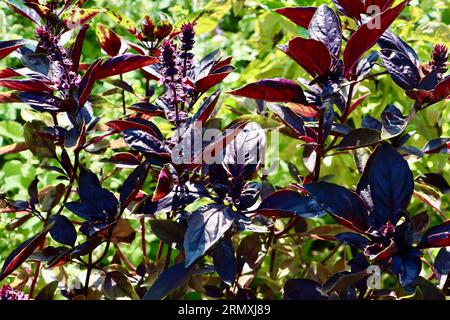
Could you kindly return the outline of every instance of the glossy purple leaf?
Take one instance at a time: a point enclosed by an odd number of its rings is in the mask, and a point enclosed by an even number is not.
[[[174,184],[172,173],[170,169],[169,165],[164,165],[161,169],[160,173],[159,173],[156,187],[153,193],[152,200],[153,201],[155,202],[165,197],[173,190]]]
[[[370,243],[368,239],[360,234],[348,232],[349,233],[341,233],[336,235],[335,238],[339,240],[341,242],[348,245],[361,249],[363,249]]]
[[[284,124],[292,129],[298,136],[302,136],[306,135],[304,124],[304,121],[302,117],[298,115],[288,107],[283,106],[279,105],[270,104],[268,107],[270,111],[276,114],[279,118]]]
[[[236,69],[232,66],[227,65],[223,67],[204,77],[199,79],[195,82],[195,88],[197,91],[202,93],[208,91],[208,90],[216,85],[226,78],[229,74],[235,70]]]
[[[145,131],[138,129],[127,129],[123,131],[125,141],[131,148],[136,150],[145,154],[167,154],[167,149],[163,146],[162,142],[152,135]]]
[[[357,20],[360,20],[360,15],[365,12],[364,7],[364,6],[361,0],[333,0],[334,5],[335,4],[339,11],[340,11],[346,15],[351,17]]]
[[[434,268],[437,273],[442,276],[448,275],[450,272],[450,247],[445,247],[447,248],[441,248],[438,253],[434,261]]]
[[[415,249],[410,249],[394,255],[392,259],[392,273],[399,276],[400,284],[404,287],[408,287],[414,285],[418,279],[421,269],[422,263],[420,258],[422,254],[419,250]]]
[[[416,52],[405,42],[399,37],[390,31],[388,29],[381,37],[378,41],[378,45],[383,49],[394,50],[401,53],[408,58],[413,65],[419,67],[420,62]]]
[[[191,213],[188,220],[188,227],[185,234],[184,242],[184,246],[186,257],[185,266],[189,267],[218,241],[231,226],[233,222],[233,219],[231,209],[222,205],[208,204]]]
[[[237,274],[237,263],[236,258],[234,253],[233,244],[230,240],[222,240],[216,247],[213,256],[213,263],[216,271],[219,275],[223,282],[231,286],[235,281]]]
[[[325,44],[329,51],[335,58],[339,58],[341,46],[342,35],[341,24],[339,18],[335,12],[331,8],[324,4],[321,4],[317,9],[309,25],[308,29],[310,38],[317,40]]]
[[[343,187],[327,182],[318,182],[304,185],[304,188],[309,192],[312,197],[323,209],[331,214],[341,224],[358,232],[364,232],[369,228],[368,217],[368,211],[362,199],[355,193]]]
[[[406,128],[408,124],[408,120],[406,116],[403,116],[400,110],[393,105],[388,105],[384,110],[381,115],[382,125],[382,135],[383,139],[388,139],[400,135]]]
[[[405,90],[409,90],[417,87],[419,82],[420,76],[418,68],[403,54],[395,50],[383,49],[381,52],[381,57],[384,63],[386,69],[389,73],[395,83]]]
[[[381,133],[377,130],[366,128],[359,128],[353,130],[344,137],[338,146],[338,149],[343,150],[350,150],[363,147],[372,145],[377,143],[381,141]]]
[[[385,143],[377,148],[375,155],[371,161],[370,166],[366,166],[365,171],[368,170],[368,176],[370,187],[371,198],[375,209],[374,215],[378,216],[380,220],[389,221],[395,225],[398,221],[400,217],[401,211],[406,209],[411,199],[414,188],[414,181],[412,173],[407,163],[400,154],[399,155],[389,143]]]
[[[203,123],[205,123],[209,118],[213,112],[217,104],[219,97],[221,93],[220,89],[216,91],[204,101],[203,102],[196,113],[193,117],[193,121],[199,121]]]
[[[441,153],[443,154],[450,153],[450,138],[437,138],[429,141],[427,143],[422,149],[422,152],[428,154]]]
[[[450,221],[446,221],[439,225],[433,227],[427,230],[427,231],[423,236],[419,245],[420,248],[444,247],[450,246]]]
[[[329,49],[322,42],[312,39],[306,39],[299,37],[297,37],[289,41],[287,45],[283,45],[279,47],[282,51],[295,61],[302,67],[312,76],[318,75],[323,76],[330,70],[331,60]],[[298,102],[302,103],[302,101],[278,101],[281,102]]]
[[[74,246],[77,238],[77,233],[75,228],[71,221],[67,217],[60,215],[54,215],[49,218],[49,222],[53,222],[54,224],[50,230],[50,234],[53,239],[58,242],[62,244],[70,246]]]
[[[84,105],[87,101],[93,88],[96,78],[96,74],[100,68],[101,66],[101,60],[99,59],[92,63],[81,80],[80,84],[79,85],[79,91],[78,104],[80,107]]]
[[[286,189],[274,192],[268,196],[262,201],[257,210],[258,213],[267,216],[282,217],[296,215],[306,218],[317,218],[326,214],[325,210],[313,199],[296,191]]]
[[[40,54],[32,53],[30,54],[22,55],[21,58],[23,65],[31,70],[47,76],[49,72],[50,62],[49,58],[44,54]]]
[[[359,77],[364,77],[365,75],[369,74],[379,57],[379,55],[377,51],[372,51],[364,58],[359,62],[356,68],[356,75]]]
[[[158,62],[157,58],[151,56],[147,56],[131,54],[126,54],[106,59],[98,70],[96,74],[96,79],[98,80],[117,75],[126,73]]]
[[[82,25],[77,35],[74,43],[71,49],[72,69],[71,67],[72,71],[77,72],[79,71],[79,67],[82,51],[83,45],[85,40],[86,34],[89,28],[89,24],[84,24],[86,25]]]
[[[140,190],[147,177],[150,166],[148,162],[144,162],[137,166],[130,174],[125,180],[120,190],[120,203],[122,208],[127,207],[129,203],[133,200]]]
[[[38,111],[43,112],[49,112],[54,113],[64,111],[61,107],[62,101],[61,99],[49,93],[41,92],[22,92],[16,95],[22,102],[28,105],[32,108]]]
[[[231,91],[231,94],[248,98],[274,102],[292,102],[307,103],[302,88],[297,83],[291,80],[279,78],[275,78],[273,79],[268,79],[249,84],[241,88]]]

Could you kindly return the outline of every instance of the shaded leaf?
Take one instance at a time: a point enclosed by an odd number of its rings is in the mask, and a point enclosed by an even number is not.
[[[164,298],[171,293],[180,287],[187,283],[193,271],[193,266],[186,268],[184,263],[178,263],[165,270],[146,293],[142,299],[145,300],[160,300]]]

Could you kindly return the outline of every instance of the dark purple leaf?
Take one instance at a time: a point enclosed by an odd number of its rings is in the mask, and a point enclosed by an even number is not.
[[[371,160],[370,165],[367,165],[365,169],[368,173],[371,197],[375,210],[374,216],[378,217],[381,222],[389,221],[395,225],[400,217],[400,211],[405,210],[409,203],[414,189],[414,182],[412,173],[407,163],[400,154],[399,155],[389,143],[385,143],[376,149],[375,154]]]
[[[418,177],[417,179],[419,182],[427,184],[436,188],[441,192],[444,193],[450,193],[450,186],[446,179],[440,174],[434,173],[427,173]]]
[[[297,215],[306,218],[317,218],[322,216],[326,213],[322,207],[318,205],[315,200],[296,191],[290,190],[281,190],[273,193],[266,197],[261,203],[257,211],[260,214],[267,216],[284,216]]]
[[[422,148],[422,152],[428,154],[433,154],[437,153],[448,154],[450,153],[450,138],[437,138],[431,140]]]
[[[381,116],[382,124],[382,138],[385,139],[391,138],[397,136],[403,132],[408,125],[408,121],[407,117],[402,115],[401,111],[393,105],[388,105],[384,110]]]
[[[447,221],[431,228],[425,233],[419,245],[420,248],[444,247],[450,246],[450,221]]]
[[[22,55],[21,58],[23,65],[31,70],[42,74],[46,76],[47,76],[49,72],[50,62],[49,58],[44,54],[42,54],[30,53],[32,54]]]
[[[151,56],[147,56],[131,54],[122,55],[106,59],[97,72],[95,76],[97,80],[103,79],[112,76],[126,73],[158,62],[157,58]]]
[[[274,102],[292,102],[307,103],[302,88],[298,84],[291,80],[279,78],[274,79],[268,79],[249,84],[241,88],[231,91],[231,94],[248,98]]]
[[[368,219],[368,211],[362,199],[355,193],[343,187],[333,184],[325,182],[320,182],[303,185],[304,187],[322,208],[331,214],[337,219],[339,223],[356,231],[363,232],[369,228]]]
[[[413,65],[419,68],[419,59],[416,52],[406,43],[400,38],[389,30],[387,30],[378,41],[378,45],[383,49],[387,49],[394,50],[400,52],[410,60]]]
[[[105,125],[119,132],[123,132],[129,129],[132,130],[139,130],[144,131],[147,133],[160,140],[163,140],[162,134],[157,126],[151,122],[143,119],[133,118],[129,118],[125,120],[116,120],[108,121]]]
[[[79,71],[79,67],[82,50],[83,44],[84,43],[87,31],[89,29],[89,25],[85,24],[85,25],[81,26],[74,43],[71,49],[71,58],[73,63],[72,67],[72,71],[77,72]]]
[[[353,69],[358,62],[362,55],[372,47],[400,14],[409,1],[403,1],[402,3],[375,16],[370,20],[361,26],[350,38],[345,49],[344,54],[345,75],[347,78],[349,74],[353,72]],[[374,28],[373,26],[377,25],[379,22],[380,27]],[[352,3],[356,3],[358,1],[352,1]]]
[[[302,136],[306,135],[303,118],[297,114],[289,108],[281,105],[269,104],[268,106],[269,110],[276,114],[279,118],[284,124],[292,129],[298,136]]]
[[[434,263],[434,268],[436,272],[442,276],[448,275],[450,272],[450,247],[446,247],[448,248],[441,248],[436,257]]]
[[[408,287],[414,285],[418,279],[421,269],[422,263],[420,258],[422,254],[419,250],[415,249],[410,249],[399,253],[395,254],[392,259],[392,270],[393,274],[399,276],[400,284],[404,287]]]
[[[338,146],[338,150],[349,150],[358,148],[372,145],[377,143],[381,141],[381,133],[377,130],[365,128],[359,128],[353,130],[344,137]]]
[[[161,300],[174,291],[180,287],[187,283],[194,269],[193,266],[186,268],[183,263],[179,263],[172,266],[163,272],[146,293],[142,299],[145,300]]]
[[[286,282],[283,291],[283,295],[285,300],[327,300],[327,298],[322,292],[321,285],[315,281],[308,279],[299,278],[301,279],[291,279]]]
[[[196,113],[193,117],[193,121],[199,121],[203,123],[205,123],[209,118],[213,112],[217,104],[221,91],[220,89],[216,91],[204,101]]]
[[[167,149],[163,146],[162,142],[147,132],[139,129],[127,129],[123,131],[125,141],[131,148],[136,150],[145,154],[167,154]]]
[[[97,38],[101,47],[107,54],[111,56],[115,56],[119,54],[122,44],[120,37],[115,33],[111,29],[105,25],[101,24],[97,24],[96,34],[97,32]]]
[[[379,55],[377,51],[372,51],[364,58],[359,62],[356,68],[356,75],[359,77],[363,77],[368,74],[369,74],[379,57]]]
[[[381,52],[381,57],[384,63],[386,69],[389,73],[395,83],[405,90],[409,90],[417,87],[420,77],[418,68],[403,54],[395,50],[383,49]]]
[[[208,91],[208,90],[216,85],[224,79],[232,72],[236,69],[235,68],[231,66],[225,66],[206,76],[197,80],[195,83],[195,88],[197,91],[202,93]]]
[[[4,87],[13,90],[23,91],[42,92],[51,92],[55,89],[51,87],[52,83],[33,79],[0,79],[0,87]]]
[[[360,21],[360,17],[361,13],[365,13],[364,6],[361,0],[333,0],[333,2],[338,9],[340,11],[344,14],[353,18]]]
[[[136,103],[130,106],[129,109],[152,116],[159,116],[164,115],[164,110],[161,109],[157,106],[153,104],[142,102],[144,103]]]
[[[24,103],[29,105],[32,108],[38,111],[43,112],[49,112],[54,113],[64,111],[60,108],[62,103],[61,99],[49,93],[41,92],[22,92],[17,94],[18,98]]]
[[[169,220],[161,220],[153,219],[149,221],[152,230],[155,235],[161,240],[170,245],[174,243],[176,244],[178,248],[183,248],[184,235],[186,231],[186,226],[178,222]]]
[[[123,208],[127,207],[129,203],[133,200],[140,190],[147,177],[150,166],[148,162],[144,162],[136,167],[126,179],[123,184],[120,190],[120,199],[121,207]]]
[[[58,242],[70,246],[74,246],[77,238],[77,233],[75,228],[71,221],[67,217],[60,215],[54,215],[49,218],[49,222],[54,222],[53,226],[50,230],[50,234],[53,239]]]
[[[231,226],[233,221],[231,209],[222,205],[208,204],[191,213],[188,220],[188,227],[185,234],[184,243],[184,247],[186,256],[185,265],[190,266],[217,242]]]
[[[93,88],[96,78],[96,74],[99,69],[100,69],[101,65],[101,60],[99,59],[92,63],[81,80],[80,84],[79,85],[79,91],[78,104],[80,107],[84,105],[87,101]]]
[[[334,57],[339,58],[340,53],[342,36],[341,25],[339,18],[336,14],[331,8],[324,4],[321,4],[317,9],[309,25],[309,35],[311,39],[317,40],[325,44],[329,51]]]
[[[364,248],[370,243],[368,239],[361,235],[356,233],[352,233],[348,232],[349,233],[341,233],[336,235],[335,238],[339,240],[341,242],[345,244],[353,246],[357,248],[362,249]]]
[[[168,165],[164,165],[166,166],[163,166],[159,174],[157,183],[154,193],[153,191],[152,201],[156,202],[157,201],[165,197],[172,191],[174,186],[174,182],[172,176],[172,172],[170,172],[170,168]]]
[[[41,20],[39,16],[36,11],[28,7],[24,4],[24,1],[16,0],[7,0],[6,3],[13,11],[26,18],[38,25],[41,25]]]
[[[230,240],[222,240],[216,247],[214,252],[213,259],[214,266],[216,271],[219,275],[223,282],[231,286],[234,282],[236,278],[237,270],[237,263],[236,258],[234,253],[233,244]]]
[[[233,140],[227,144],[223,160],[223,166],[230,176],[237,180],[246,179],[252,176],[259,164],[264,161],[264,155],[266,139],[264,130],[257,124],[251,122],[246,125],[243,130],[239,132]]]

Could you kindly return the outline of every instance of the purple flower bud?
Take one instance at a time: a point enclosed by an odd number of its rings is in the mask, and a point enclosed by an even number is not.
[[[437,44],[434,48],[433,52],[431,57],[432,59],[430,63],[431,67],[439,73],[442,74],[446,72],[447,68],[446,64],[448,59],[448,51],[446,46],[441,44]]]
[[[177,75],[178,69],[177,71],[176,64],[176,46],[170,41],[166,40],[162,43],[161,50],[161,57],[160,59],[162,63],[163,68],[163,72],[162,74],[167,78],[172,78]]]
[[[181,49],[180,58],[182,61],[182,65],[181,65],[183,77],[185,77],[190,69],[192,68],[194,55],[191,52],[195,43],[195,33],[194,26],[195,28],[195,23],[188,22],[190,23],[183,24],[181,28]]]
[[[0,290],[0,300],[30,300],[29,295],[26,294],[21,291],[13,289],[8,285],[3,285],[3,286]]]

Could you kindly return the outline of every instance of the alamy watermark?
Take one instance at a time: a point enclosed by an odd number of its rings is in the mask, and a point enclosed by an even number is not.
[[[240,127],[230,128],[223,131],[213,128],[204,129],[201,122],[194,122],[183,132],[178,134],[177,139],[177,144],[173,147],[171,157],[174,164],[205,164],[209,165],[214,164],[222,164],[226,166],[241,165],[252,165],[259,166],[263,175],[267,175],[276,171],[279,166],[280,142],[278,129],[263,129],[259,124],[252,122]]]

